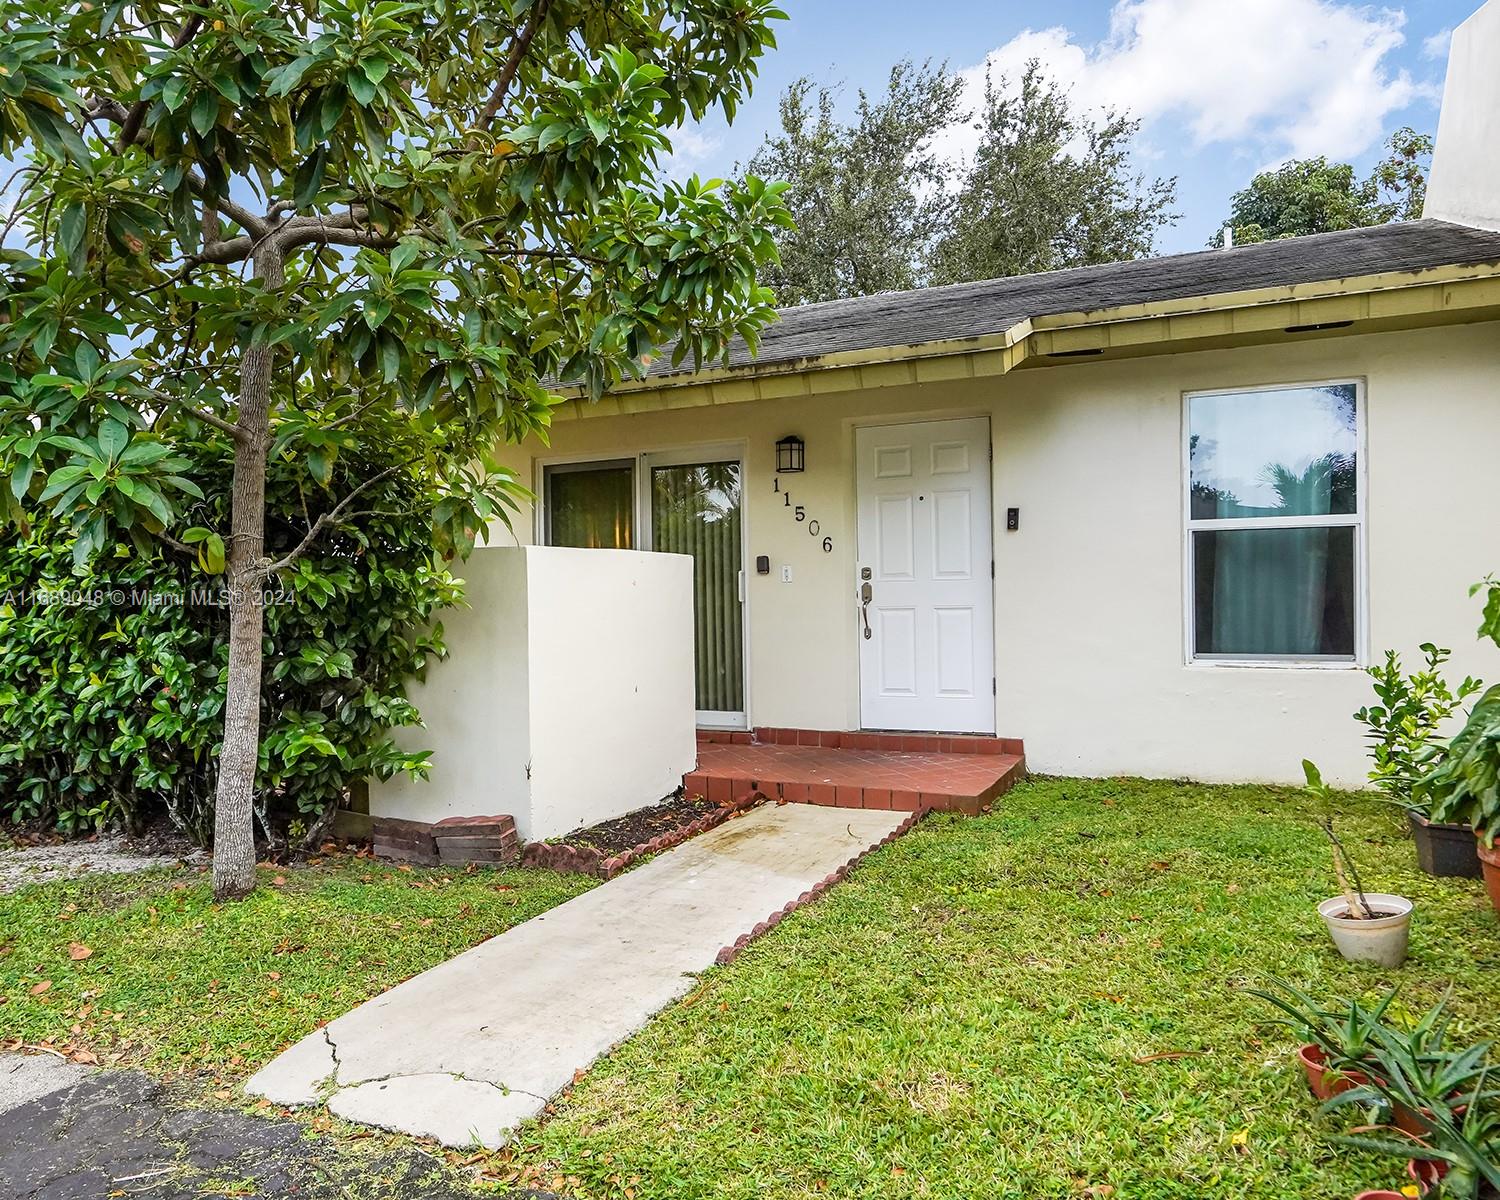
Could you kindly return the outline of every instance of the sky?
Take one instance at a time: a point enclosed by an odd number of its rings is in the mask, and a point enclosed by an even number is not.
[[[1012,78],[1034,56],[1088,108],[1113,107],[1142,119],[1136,165],[1149,176],[1177,176],[1179,222],[1159,235],[1157,251],[1171,253],[1202,248],[1228,215],[1230,197],[1259,171],[1291,159],[1321,155],[1369,169],[1389,133],[1405,125],[1435,133],[1450,31],[1479,6],[1479,0],[1414,0],[1382,6],[1321,0],[1050,0],[1044,4],[994,0],[782,0],[790,20],[777,23],[778,49],[761,60],[760,82],[731,127],[719,119],[677,132],[671,168],[673,175],[723,176],[748,159],[777,120],[777,99],[788,83],[802,76],[843,88],[842,99],[851,108],[859,89],[882,90],[891,65],[906,56],[946,63],[963,73],[976,100],[981,95],[986,67]],[[962,157],[976,140],[967,128],[945,132],[939,144],[945,153]]]

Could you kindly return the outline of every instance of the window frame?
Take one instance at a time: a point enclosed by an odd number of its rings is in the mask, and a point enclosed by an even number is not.
[[[552,545],[552,479],[558,475],[585,473],[605,469],[628,469],[630,473],[630,489],[632,500],[632,546],[627,549],[635,549],[640,539],[640,510],[639,487],[640,465],[637,457],[613,456],[598,459],[562,461],[539,465],[539,485],[536,504],[537,520],[536,540],[539,545]]]
[[[1368,516],[1367,387],[1364,377],[1342,377],[1186,390],[1182,391],[1179,482],[1182,523],[1183,654],[1185,666],[1210,669],[1239,668],[1322,670],[1363,670],[1368,663]],[[1351,514],[1273,517],[1193,518],[1191,508],[1191,405],[1194,398],[1321,388],[1335,386],[1354,386],[1356,415],[1355,511]],[[1258,529],[1332,528],[1345,527],[1354,529],[1354,644],[1352,656],[1256,655],[1201,655],[1196,650],[1195,533],[1204,531]]]

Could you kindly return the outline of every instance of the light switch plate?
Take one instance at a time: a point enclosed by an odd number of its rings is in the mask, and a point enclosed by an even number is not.
[[[793,572],[791,564],[783,564],[781,568],[781,581],[784,583],[791,583],[793,578]]]

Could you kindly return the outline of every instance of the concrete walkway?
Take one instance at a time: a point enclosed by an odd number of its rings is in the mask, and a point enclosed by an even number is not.
[[[548,1099],[604,1053],[693,986],[694,974],[712,965],[722,950],[900,829],[910,813],[833,809],[793,804],[758,808],[376,997],[294,1045],[250,1080],[248,1091],[289,1106],[326,1102],[333,1113],[350,1120],[437,1139],[451,1146],[500,1146],[515,1127],[540,1113]]]

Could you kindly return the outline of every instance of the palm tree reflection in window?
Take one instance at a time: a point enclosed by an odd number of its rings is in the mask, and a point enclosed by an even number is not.
[[[700,711],[733,712],[743,711],[742,615],[739,592],[742,557],[742,476],[739,462],[722,462],[652,468],[652,504],[653,546],[657,551],[690,554],[694,560],[695,651],[697,706]]]

